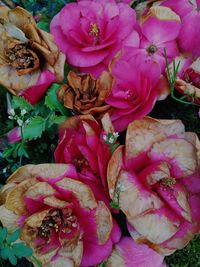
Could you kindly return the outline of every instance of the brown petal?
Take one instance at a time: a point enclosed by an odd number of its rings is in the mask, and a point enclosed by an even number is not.
[[[14,212],[15,214],[20,215],[24,214],[26,211],[26,207],[24,201],[24,195],[28,189],[30,187],[36,183],[36,181],[35,179],[31,179],[29,180],[24,180],[26,181],[19,183],[21,184],[17,186],[9,191],[6,198],[5,207],[10,210]]]
[[[114,197],[115,190],[118,179],[119,174],[121,169],[123,156],[123,152],[124,146],[119,146],[114,152],[108,164],[107,173],[107,179],[109,191],[109,193],[112,200]]]
[[[80,204],[83,208],[87,208],[92,209],[97,208],[97,203],[94,196],[92,191],[89,186],[86,185],[79,181],[74,180],[69,178],[65,178],[55,184],[60,187],[62,189],[71,191],[74,196],[79,200]]]
[[[99,95],[98,97],[95,105],[98,106],[102,105],[104,103],[105,99],[109,94],[112,88],[113,80],[113,79],[110,73],[105,71],[101,74],[101,75],[97,81],[97,85],[96,86],[99,93]]]
[[[59,199],[53,196],[48,196],[50,197],[46,197],[43,202],[45,204],[52,207],[56,208],[61,209],[65,207],[66,207],[67,203],[68,202]]]
[[[195,100],[200,101],[200,89],[191,84],[184,81],[185,80],[177,79],[175,82],[175,88],[179,91],[184,94],[187,92],[187,95],[191,94],[194,98]],[[188,98],[189,99],[190,99],[189,95]]]
[[[30,23],[32,24],[36,24],[31,13],[30,13],[24,9],[19,6],[14,9],[11,9],[8,14],[10,22],[15,25],[19,28],[23,30],[24,26],[25,25]]]
[[[48,214],[50,210],[51,209],[47,209],[39,212],[37,212],[28,217],[25,221],[25,222],[29,227],[34,228],[40,227],[44,219]]]
[[[36,183],[32,186],[26,191],[25,196],[33,199],[36,199],[41,196],[46,197],[44,196],[49,196],[53,195],[56,191],[54,190],[52,186],[45,182],[40,182]]]
[[[104,202],[100,201],[98,203],[98,207],[96,208],[95,217],[96,222],[97,226],[97,233],[99,241],[99,244],[105,244],[109,237],[112,229],[113,224],[112,223],[112,217],[110,212]]]
[[[12,211],[6,208],[5,205],[1,205],[3,206],[0,206],[0,220],[4,227],[6,227],[8,230],[8,232],[12,232],[18,228],[17,221],[18,221],[20,217],[17,215]]]
[[[71,71],[68,74],[67,78],[68,80],[69,85],[70,85],[77,95],[78,92],[79,94],[79,90],[82,86],[82,81],[81,77],[78,76],[75,72]]]
[[[75,95],[73,91],[72,92],[71,88],[69,88],[65,91],[64,96],[64,106],[70,109],[73,109]],[[58,93],[60,94],[63,92],[61,91]],[[65,84],[64,86],[61,88],[64,88]]]

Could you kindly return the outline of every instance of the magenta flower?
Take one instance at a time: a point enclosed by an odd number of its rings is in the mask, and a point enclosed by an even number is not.
[[[105,2],[106,3],[121,3],[130,4],[130,5],[134,2],[136,1],[134,0],[101,0],[101,3]],[[88,0],[90,1],[99,2],[99,0]],[[77,0],[77,2],[86,1],[84,0]]]
[[[163,261],[163,256],[162,256],[146,245],[142,244],[137,244],[134,240],[129,237],[123,237],[120,241],[120,242],[115,245],[113,250],[111,256],[108,258],[107,263],[109,267],[118,267],[116,266],[125,267],[131,267],[135,266],[142,267],[164,267],[166,266],[164,262]]]
[[[39,165],[27,165],[20,168],[14,173],[10,177],[1,193],[0,219],[2,223],[10,232],[17,228],[21,228],[21,240],[25,241],[33,250],[34,256],[38,259],[42,266],[92,266],[98,264],[106,259],[111,253],[113,244],[119,241],[120,237],[120,230],[112,218],[110,211],[102,200],[100,195],[96,196],[94,188],[80,181],[73,165],[67,164],[43,164]],[[96,191],[100,190],[96,187]]]
[[[178,38],[178,42],[180,50],[183,52],[187,52],[191,53],[195,56],[200,56],[200,40],[199,36],[200,28],[199,24],[200,16],[200,1],[198,0],[191,1],[189,0],[179,0],[175,1],[171,0],[166,0],[161,3],[161,4],[170,8],[174,11],[180,16],[182,20],[180,33]]]
[[[177,45],[176,40],[180,31],[181,23],[179,16],[174,12],[168,8],[159,6],[155,6],[150,8],[147,14],[141,18],[141,40],[139,54],[145,54],[146,58],[159,63],[162,73],[164,70],[166,65],[165,60],[164,48],[166,49],[169,62],[176,56],[179,54]]]
[[[126,48],[123,52],[122,56],[111,64],[111,73],[114,78],[115,83],[110,94],[106,99],[106,103],[108,103],[112,108],[111,112],[111,116],[112,122],[116,131],[120,132],[126,129],[129,123],[136,119],[143,117],[151,111],[156,101],[163,92],[168,85],[167,82],[162,80],[162,84],[161,88],[159,84],[160,72],[161,74],[159,64],[150,60],[146,60],[145,56],[141,55],[135,56],[133,50]]]
[[[200,230],[200,173],[198,164],[199,160],[199,141],[197,136],[193,133],[185,132],[184,125],[179,120],[158,120],[148,117],[129,124],[126,136],[126,145],[118,148],[113,154],[108,166],[108,183],[110,195],[112,199],[116,200],[118,193],[120,209],[126,214],[128,223],[141,235],[135,240],[148,244],[159,252],[165,255],[172,253],[177,249],[183,248]]]
[[[60,130],[60,135],[59,142],[54,154],[57,163],[72,163],[76,168],[83,180],[88,180],[93,182],[99,185],[99,189],[102,185],[107,195],[107,200],[109,203],[109,197],[107,183],[107,165],[109,160],[111,156],[111,152],[108,145],[105,142],[103,138],[105,133],[101,128],[99,124],[95,121],[93,117],[89,115],[83,116],[76,116],[71,118],[66,121]],[[110,128],[110,133],[112,130]]]
[[[55,38],[56,42],[62,51],[66,54],[68,62],[72,65],[79,68],[82,72],[88,72],[97,77],[103,70],[107,69],[108,63],[116,53],[118,51],[125,45],[132,47],[139,47],[139,38],[138,34],[134,29],[136,18],[134,10],[130,7],[122,3],[118,4],[114,3],[86,1],[82,1],[80,2],[67,4],[53,19],[51,23],[51,31]]]

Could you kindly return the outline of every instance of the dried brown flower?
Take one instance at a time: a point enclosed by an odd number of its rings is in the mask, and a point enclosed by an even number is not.
[[[45,71],[51,74],[56,82],[60,82],[63,81],[65,56],[59,51],[55,43],[52,35],[38,28],[31,14],[22,8],[18,7],[11,9],[5,6],[0,6],[0,33],[1,37],[0,42],[0,83],[8,89],[12,94],[19,95],[26,89],[38,84],[38,80]],[[43,77],[43,84],[49,82],[49,80],[46,76],[46,81]]]
[[[113,79],[109,72],[104,71],[98,79],[93,78],[91,75],[79,75],[72,71],[70,71],[67,77],[69,82],[61,87],[58,93],[58,97],[63,103],[66,108],[72,109],[75,113],[80,114],[93,114],[91,115],[99,114],[97,115],[104,113],[110,109],[110,106],[103,102],[110,92],[112,87]]]

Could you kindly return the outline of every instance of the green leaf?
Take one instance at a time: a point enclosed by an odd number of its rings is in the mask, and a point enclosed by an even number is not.
[[[32,249],[28,247],[22,242],[20,243],[15,243],[12,245],[12,249],[14,253],[18,258],[27,257],[31,256],[33,253]]]
[[[12,249],[13,248],[7,247],[3,247],[5,248],[2,248],[0,253],[2,258],[6,260],[9,259],[9,261],[12,263],[10,264],[16,265],[17,263],[17,259]]]
[[[8,235],[6,239],[6,241],[9,245],[10,244],[14,242],[19,238],[20,234],[20,230],[18,229],[16,230],[11,234]]]
[[[41,263],[38,261],[36,257],[33,256],[31,257],[34,263],[37,267],[42,267]]]
[[[5,228],[0,227],[0,244],[4,244],[3,243],[5,240],[7,236],[7,229]]]
[[[17,96],[13,96],[13,105],[15,109],[17,108],[22,109],[26,109],[24,110],[30,111],[34,109],[34,107],[27,101],[22,97]]]
[[[65,116],[58,116],[54,114],[56,113],[52,113],[52,114],[48,120],[48,128],[49,128],[54,124],[60,124],[64,122],[66,118]]]
[[[45,119],[40,116],[35,116],[37,117],[33,117],[28,124],[24,127],[23,131],[23,135],[24,139],[28,139],[30,140],[38,138],[40,138],[42,134],[45,129],[45,125],[46,123]]]
[[[57,91],[59,90],[60,86],[59,84],[54,83],[50,88],[47,93],[46,97],[45,98],[45,105],[53,111],[59,111],[61,114],[66,116],[69,115],[69,112],[62,104],[58,99],[57,96]]]

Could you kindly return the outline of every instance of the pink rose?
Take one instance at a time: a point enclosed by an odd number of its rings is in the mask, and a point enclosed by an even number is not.
[[[127,5],[122,3],[121,4],[100,2],[82,1],[81,2],[68,4],[54,17],[51,23],[51,31],[55,38],[56,42],[62,51],[66,54],[67,60],[73,66],[78,67],[83,72],[88,72],[97,77],[103,70],[106,70],[109,62],[116,53],[118,51],[125,45],[132,47],[139,47],[139,38],[138,34],[134,29],[136,21],[135,11]]]
[[[159,252],[165,255],[172,253],[177,249],[182,249],[200,230],[200,182],[199,159],[199,141],[197,136],[193,133],[185,132],[184,125],[179,120],[158,120],[148,117],[129,124],[126,136],[126,144],[116,149],[108,165],[108,185],[111,198],[116,202],[119,197],[119,205],[121,209],[126,215],[128,223],[141,235],[137,238],[134,234],[134,239],[141,242],[148,244]],[[132,232],[131,227],[128,228]]]
[[[159,81],[161,71],[158,63],[154,62],[150,59],[149,60],[143,55],[139,55],[135,56],[133,49],[127,48],[123,50],[122,55],[119,59],[114,59],[111,65],[111,73],[114,78],[115,83],[110,94],[106,99],[106,103],[108,103],[112,108],[111,112],[111,116],[112,122],[116,131],[120,132],[126,129],[129,123],[136,119],[143,117],[151,111],[156,101],[163,92],[168,85],[165,79],[163,78]],[[160,88],[160,81],[163,84]]]
[[[158,62],[160,66],[162,73],[165,69],[166,63],[165,58],[164,49],[166,49],[169,63],[175,57],[179,54],[178,47],[176,41],[176,37],[177,39],[181,26],[181,22],[180,18],[177,14],[167,7],[156,6],[150,8],[147,14],[141,17],[141,36],[140,49],[137,53],[145,55],[147,59]]]
[[[121,3],[130,4],[130,5],[134,2],[136,1],[134,0],[101,0],[101,3],[105,2],[106,4],[107,2],[110,3],[108,2],[113,3]],[[99,2],[99,0],[88,0],[90,1]],[[77,2],[86,1],[84,0],[77,0]]]
[[[60,131],[60,136],[58,145],[55,151],[55,159],[57,163],[72,163],[76,168],[83,180],[91,181],[97,183],[100,188],[103,184],[104,189],[109,197],[106,178],[107,176],[107,165],[109,160],[111,156],[111,152],[108,145],[105,142],[103,138],[105,131],[102,131],[101,127],[93,117],[89,115],[82,116],[77,116],[67,119],[65,123],[61,126]],[[113,129],[111,127],[110,131],[111,133]],[[109,198],[106,199],[109,201]]]
[[[129,237],[123,237],[120,241],[120,242],[115,245],[111,255],[110,256],[107,261],[108,266],[111,267],[118,267],[116,266],[125,267],[131,267],[135,266],[142,267],[166,267],[165,263],[163,261],[163,256],[160,255],[152,249],[150,248],[146,245],[142,244],[138,244],[133,240]]]
[[[69,164],[43,164],[39,165],[27,165],[20,168],[10,176],[6,184],[0,193],[1,204],[0,209],[0,219],[3,225],[7,227],[8,231],[12,231],[18,228],[22,229],[20,239],[24,241],[33,249],[34,255],[43,266],[90,266],[98,264],[109,256],[112,250],[113,243],[119,242],[120,236],[120,230],[112,218],[110,211],[102,200],[100,195],[96,196],[95,189],[80,181],[73,165]],[[100,190],[96,187],[96,191]]]

